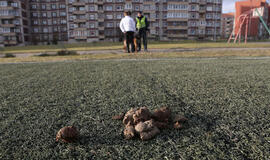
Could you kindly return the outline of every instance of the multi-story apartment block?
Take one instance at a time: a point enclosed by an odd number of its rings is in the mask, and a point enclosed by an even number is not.
[[[69,38],[69,42],[89,42],[103,40],[118,41],[122,34],[119,28],[120,21],[123,17],[123,12],[128,10],[135,11],[139,11],[142,6],[141,0],[81,0],[68,0],[68,10]]]
[[[227,14],[222,14],[221,25],[221,38],[226,39],[224,38],[229,38],[232,32],[233,32],[234,24],[234,13],[225,13]]]
[[[124,11],[132,11],[133,15],[131,15],[135,18],[138,11],[142,11],[150,23],[150,28],[149,38],[162,40],[185,39],[215,39],[220,37],[220,25],[222,0],[25,0],[27,11],[25,19],[31,23],[28,26],[30,35],[26,35],[27,40],[23,39],[22,44],[25,42],[34,43],[55,43],[59,41],[74,43],[79,42],[87,42],[107,40],[112,41],[117,41],[121,39],[122,34],[119,28],[119,24]],[[9,1],[7,0],[0,0],[0,3]],[[23,10],[22,6],[17,8]]]
[[[191,36],[194,40],[196,38],[203,39],[212,39],[214,40],[220,37],[220,27],[221,21],[222,1],[220,0],[190,0],[189,3],[189,24],[188,37],[191,38]]]
[[[30,13],[30,17],[29,18],[31,22],[31,39],[32,43],[46,43],[44,44],[51,43],[56,43],[59,41],[66,41],[68,40],[67,29],[67,13],[66,0],[29,0]]]
[[[4,1],[0,1],[0,44],[1,46],[20,45],[27,44],[29,41],[29,20],[27,15],[28,5],[27,1],[25,0],[8,0]]]

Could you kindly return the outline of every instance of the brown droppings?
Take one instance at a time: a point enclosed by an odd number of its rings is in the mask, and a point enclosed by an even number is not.
[[[56,140],[57,142],[60,141],[67,142],[65,143],[70,143],[76,141],[79,135],[79,133],[76,128],[77,127],[71,126],[68,126],[61,128],[58,132],[56,136]]]
[[[123,124],[126,125],[129,123],[131,124],[135,124],[134,123],[133,115],[136,113],[134,112],[138,109],[131,108],[125,115],[123,119]]]
[[[162,107],[162,108],[154,110],[153,117],[156,121],[163,122],[168,122],[171,115],[171,112],[169,108],[167,107]]]
[[[176,122],[174,125],[174,128],[177,129],[182,129],[183,127],[181,123],[180,122]]]
[[[143,132],[151,130],[154,126],[154,124],[153,120],[149,120],[144,122],[139,122],[135,127],[136,132],[140,133]]]
[[[154,124],[157,128],[161,129],[165,129],[169,127],[168,123],[156,121],[155,120]]]
[[[137,123],[146,121],[151,119],[152,114],[151,113],[148,109],[147,107],[142,107],[138,109],[133,116],[134,124],[138,124]]]
[[[129,124],[125,126],[124,133],[125,139],[133,139],[131,138],[135,137],[135,130],[134,126],[129,123]]]
[[[144,140],[149,140],[153,138],[158,134],[160,133],[160,130],[158,128],[154,126],[152,129],[152,130],[144,132],[141,132],[140,135],[141,140],[146,141]]]
[[[139,108],[132,108],[124,115],[123,120],[123,124],[125,125],[124,134],[125,138],[127,139],[131,139],[139,135],[142,141],[153,139],[151,138],[153,138],[158,134],[160,133],[160,129],[164,129],[174,127],[175,129],[179,129],[183,128],[182,123],[183,123],[188,120],[184,116],[180,116],[180,115],[174,117],[174,119],[171,119],[171,112],[169,108],[168,107],[164,107],[154,110],[153,114],[149,111],[147,107],[143,107]],[[115,119],[117,119],[122,116],[118,115],[120,116],[114,116]],[[169,124],[171,123],[168,123],[173,121],[175,123]]]
[[[123,119],[125,114],[123,113],[121,113],[121,114],[113,116],[112,119],[115,120],[122,120]]]
[[[177,115],[176,117],[175,115],[173,122],[186,122],[188,119],[185,117],[181,115]]]

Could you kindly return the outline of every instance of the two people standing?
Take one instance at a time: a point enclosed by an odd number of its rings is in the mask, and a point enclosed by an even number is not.
[[[138,39],[135,41],[139,43],[135,44],[138,46],[138,51],[142,50],[141,49],[141,44],[140,42],[142,37],[144,46],[144,51],[147,51],[147,33],[149,25],[149,24],[146,17],[142,15],[142,12],[138,12],[138,14],[136,20],[136,24],[135,21],[131,17],[131,13],[132,12],[128,11],[124,13],[124,17],[121,21],[120,24],[120,28],[123,33],[124,33],[126,42],[127,52],[130,53],[130,45],[131,47],[131,52],[135,52],[134,35],[134,34],[137,30],[137,34],[136,38]]]

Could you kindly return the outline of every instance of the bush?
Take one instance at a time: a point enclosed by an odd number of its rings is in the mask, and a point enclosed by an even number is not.
[[[75,55],[78,55],[76,51],[75,51],[61,50],[57,52],[57,55],[60,56]]]
[[[16,57],[14,54],[8,53],[6,54],[5,54],[4,58],[12,58]]]

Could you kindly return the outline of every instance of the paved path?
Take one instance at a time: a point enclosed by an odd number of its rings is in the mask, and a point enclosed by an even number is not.
[[[152,53],[161,53],[178,52],[188,52],[205,51],[221,51],[230,50],[234,51],[245,50],[269,50],[270,48],[173,48],[169,49],[149,49],[149,52]],[[123,53],[123,50],[93,50],[89,51],[77,51],[77,53],[82,55],[89,54],[119,54]],[[42,54],[42,53],[38,52],[40,53],[20,53],[16,54],[15,52],[16,57],[23,57],[36,56]],[[45,52],[48,54],[57,54],[54,52]],[[0,55],[1,58],[4,55]]]
[[[216,60],[221,59],[220,57],[216,58],[200,58],[196,57],[194,58],[160,58],[142,59],[116,59],[92,60],[86,60],[82,61],[72,60],[56,61],[38,62],[6,62],[0,63],[0,65],[15,64],[32,64],[49,63],[69,63],[78,62],[82,63],[83,62],[87,63],[91,61],[92,62],[109,62],[113,61],[117,62],[132,61],[167,61],[171,61],[196,60]],[[230,58],[226,58],[226,60],[270,60],[270,57],[228,57]]]

